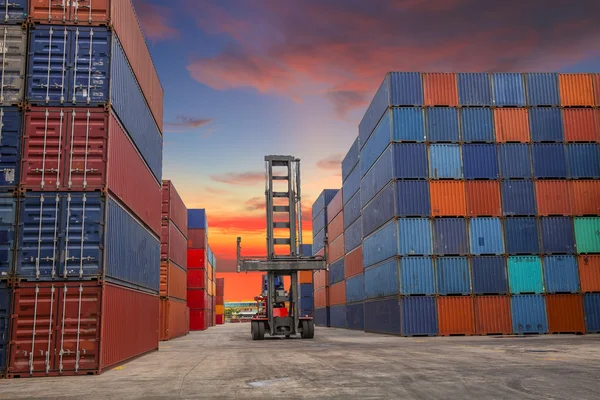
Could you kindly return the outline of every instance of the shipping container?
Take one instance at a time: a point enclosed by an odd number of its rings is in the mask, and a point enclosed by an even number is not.
[[[316,218],[319,213],[324,209],[325,209],[335,196],[340,189],[324,189],[318,197],[313,204],[312,209],[312,219]],[[199,226],[199,228],[204,228],[204,226]]]
[[[190,331],[202,331],[208,329],[207,318],[208,313],[206,310],[202,310],[198,309],[189,308],[189,327]]]
[[[423,73],[422,75],[424,95],[424,106],[458,106],[458,96],[457,77],[455,73]]]
[[[392,117],[392,140],[396,142],[426,142],[425,123],[425,112],[424,108],[418,107],[396,107],[391,109]]]
[[[542,217],[540,220],[540,227],[542,243],[542,250],[544,254],[573,254],[575,251],[575,238],[573,228],[573,221],[571,217]]]
[[[433,179],[459,179],[463,178],[463,170],[460,144],[433,144],[429,146],[429,177]]]
[[[323,287],[321,288],[316,288],[314,294],[314,304],[315,308],[319,308],[327,306],[328,302],[328,293],[329,289],[327,288]]]
[[[504,216],[525,216],[536,215],[536,199],[533,181],[527,180],[520,181],[516,180],[509,180],[501,182],[502,206]]]
[[[599,132],[600,126],[598,123],[598,114],[597,110],[584,108],[567,108],[563,110],[563,118],[565,137],[565,141],[570,142],[596,142],[600,140],[600,136]]]
[[[159,295],[165,297],[172,297],[180,299],[186,299],[186,294],[187,282],[189,278],[186,271],[171,262],[163,262],[160,266],[160,288]]]
[[[201,230],[208,231],[208,223],[205,209],[187,209],[187,213],[188,233],[190,229],[196,229]]]
[[[397,297],[387,299],[364,301],[364,330],[367,332],[392,334],[401,335],[401,322],[400,299]]]
[[[534,177],[539,179],[541,178],[550,179],[555,178],[566,179],[568,176],[568,171],[566,149],[563,143],[534,143],[532,146],[532,153],[534,173]]]
[[[595,102],[596,106],[600,106],[600,74],[594,74],[593,77],[593,84],[594,88]]]
[[[330,307],[330,326],[336,328],[347,328],[346,319],[346,304],[341,304],[339,305],[334,305]]]
[[[360,174],[361,178],[364,177],[384,151],[388,146],[391,140],[391,125],[390,112],[386,112],[380,120],[372,134],[362,148],[361,147],[359,160]]]
[[[406,180],[408,181],[397,181],[392,184],[395,186],[396,198],[396,215],[404,217],[423,217],[431,215],[431,207],[429,187],[429,183],[425,181]],[[385,212],[382,208],[380,211]]]
[[[356,138],[350,148],[348,152],[342,161],[341,165],[342,171],[342,180],[345,181],[358,164],[359,160],[359,147],[358,138]]]
[[[2,86],[0,96],[0,106],[20,105],[24,99],[25,82],[27,47],[27,29],[21,26],[10,26],[4,25],[1,32],[0,41],[3,50],[0,56],[0,63],[2,64],[1,79]]]
[[[338,215],[343,209],[343,190],[338,190],[337,194],[333,198],[327,206],[327,225],[331,224],[334,218],[338,216]]]
[[[332,262],[337,260],[341,258],[345,255],[344,238],[344,234],[341,234],[338,238],[329,243],[328,248],[328,259]]]
[[[335,284],[330,285],[329,289],[328,298],[328,306],[333,306],[347,303],[346,302],[346,284],[344,280]]]
[[[431,296],[410,296],[408,297],[403,297],[401,301],[402,311],[402,317],[401,332],[402,336],[434,336],[438,334],[438,322],[436,302],[435,298]]]
[[[346,283],[346,303],[351,303],[362,302],[364,299],[364,284],[363,273],[347,279],[345,283]]]
[[[313,219],[312,224],[312,226],[313,238],[326,227],[327,223],[327,211],[328,210],[324,209]]]
[[[473,293],[477,295],[494,294],[504,294],[508,293],[508,287],[506,263],[506,259],[501,256],[485,256],[481,257],[473,257],[471,264]]]
[[[433,221],[434,254],[439,255],[464,255],[468,254],[469,245],[467,223],[466,219],[462,218],[435,218]]]
[[[171,180],[163,180],[162,185],[162,207],[163,225],[169,221],[173,221],[174,224],[187,239],[187,209],[181,197],[173,184]]]
[[[187,240],[183,233],[178,229],[172,221],[168,221],[168,225],[162,225],[161,244],[161,261],[165,262],[170,260],[183,269],[187,269]]]
[[[319,326],[326,327],[330,326],[330,311],[329,307],[324,307],[320,308],[315,308],[314,317],[314,319],[315,325]]]
[[[321,288],[322,288],[328,285],[328,271],[322,270],[318,270],[320,271],[314,271],[313,279],[314,283],[314,286],[315,290]]]
[[[600,181],[596,180],[583,180],[581,181],[574,181],[570,182],[572,190],[572,213],[577,216],[586,215],[600,215],[600,203],[598,200],[600,197]]]
[[[600,253],[600,235],[597,233],[600,232],[600,217],[589,217],[585,218],[574,218],[577,254]]]
[[[27,19],[28,11],[28,0],[14,0],[11,2],[5,2],[5,4],[0,4],[4,12],[3,21],[4,24],[16,24],[23,23]]]
[[[222,325],[226,322],[225,321],[224,315],[216,314],[215,318],[216,320],[216,325]]]
[[[339,237],[344,231],[344,220],[343,209],[332,220],[327,227],[328,237],[329,241],[332,241]]]
[[[579,292],[579,287],[580,289],[578,268],[576,258],[572,256],[548,256],[543,259],[543,264],[545,288],[547,293],[574,293]]]
[[[507,335],[512,333],[512,326],[510,304],[510,297],[506,296],[477,296],[474,298],[475,318],[475,333],[479,335]]]
[[[587,333],[600,333],[600,294],[584,294],[584,308],[586,329]]]
[[[365,268],[376,264],[389,258],[394,257],[398,254],[398,227],[396,221],[390,221],[389,223],[382,227],[372,234],[364,238],[363,243],[363,264]]]
[[[431,216],[466,216],[466,200],[465,181],[429,181],[429,188],[431,199]]]
[[[561,105],[570,107],[573,106],[591,106],[595,105],[592,80],[592,75],[580,73],[576,74],[567,74],[559,73],[559,79],[560,91]]]
[[[361,213],[361,205],[360,190],[344,205],[344,229],[346,229],[352,224],[360,217]]]
[[[300,298],[300,315],[311,315],[313,314],[314,304],[314,300],[312,296],[308,297]],[[216,305],[217,309],[218,308],[223,306]],[[221,310],[220,314],[223,314],[223,310]],[[217,314],[219,314],[219,310],[217,310]]]
[[[529,110],[524,108],[496,108],[494,111],[494,119],[496,135],[496,140],[501,143],[514,142],[526,143],[530,141]]]
[[[298,275],[298,279],[300,284],[312,284],[312,276],[313,272],[311,271],[299,271]],[[217,293],[219,292],[219,288],[217,285]],[[312,254],[308,254],[310,255],[304,255],[307,256],[312,256]]]
[[[22,138],[22,112],[16,108],[10,107],[2,107],[0,111],[0,169],[3,173],[0,173],[0,189],[14,189],[18,185],[20,177],[21,144]]]
[[[165,299],[160,300],[159,318],[160,322],[159,329],[159,337],[161,341],[177,338],[188,334],[186,323],[186,315],[188,311],[185,300]]]
[[[205,249],[194,249],[188,248],[187,253],[187,264],[188,270],[193,269],[200,268],[205,269],[207,265],[207,258]]]
[[[478,179],[498,179],[499,177],[498,157],[496,144],[464,144],[462,148],[463,163],[464,175],[465,179],[471,180]]]
[[[353,330],[364,330],[364,307],[362,301],[361,303],[349,304],[346,305],[346,314],[347,328]]]
[[[2,237],[2,241],[0,244],[0,279],[6,279],[13,271],[14,253],[16,249],[17,241],[16,235],[17,221],[17,209],[18,205],[16,197],[14,197],[12,193],[2,193],[0,196],[0,237]]]
[[[581,283],[581,292],[600,292],[600,255],[580,255],[578,258],[578,263],[579,275]]]
[[[502,210],[500,196],[500,183],[497,181],[468,181],[465,185],[467,209],[467,215],[472,217],[483,216],[487,216],[498,217],[502,215]]]
[[[546,304],[549,333],[585,333],[585,323],[583,305],[583,296],[580,294],[550,294],[546,296]]]
[[[500,176],[505,179],[532,178],[533,174],[531,156],[530,145],[522,143],[501,143],[499,147]]]
[[[528,99],[528,104],[531,106],[556,106],[560,105],[560,101],[558,77],[558,73],[526,73],[525,77]]]
[[[344,180],[342,189],[343,195],[343,201],[344,207],[360,189],[360,172],[359,168],[355,168],[345,180]]]
[[[546,311],[546,304],[543,295],[516,295],[511,297],[511,309],[513,333],[518,334],[530,334],[534,333],[543,334],[548,332],[548,321]]]
[[[400,280],[399,275],[399,262],[397,258],[393,258],[379,264],[364,270],[364,275],[363,279],[364,283],[364,295],[365,299],[379,298],[399,295],[400,290],[399,287]]]
[[[437,294],[442,295],[454,295],[458,294],[463,295],[467,295],[471,293],[471,284],[469,267],[469,263],[467,257],[441,257],[436,259],[435,263],[436,267],[436,282]]]
[[[426,108],[427,134],[427,140],[432,143],[439,142],[447,142],[456,143],[460,141],[460,132],[458,112],[457,108],[440,107]]]
[[[342,258],[334,262],[329,265],[329,272],[328,276],[329,280],[329,286],[344,280],[345,277],[344,258]]]
[[[461,106],[492,106],[492,94],[491,81],[489,75],[486,73],[458,73],[458,90],[459,102]]]
[[[564,137],[563,124],[561,110],[560,108],[553,107],[551,108],[543,107],[541,108],[531,108],[529,112],[530,122],[530,133],[532,142],[564,142]]]
[[[492,110],[491,108],[463,108],[461,111],[462,141],[466,143],[477,142],[496,142],[495,136]]]
[[[207,291],[203,289],[193,289],[188,287],[187,292],[187,305],[192,309],[210,309],[210,300],[209,295]]]
[[[308,257],[312,256],[312,244],[301,244],[300,247],[300,254],[303,256]],[[218,283],[219,279],[217,279],[217,281]]]
[[[512,294],[532,294],[530,293],[540,294],[544,292],[544,286],[541,261],[539,256],[522,256],[518,257],[508,257],[508,273],[510,292]]]
[[[345,278],[349,278],[358,274],[362,274],[364,269],[363,266],[363,258],[362,247],[360,244],[358,247],[345,255],[344,263],[345,267]]]
[[[537,204],[538,215],[542,216],[559,215],[571,215],[572,211],[571,204],[571,187],[570,182],[561,180],[545,180],[543,181],[536,181],[535,185]]]
[[[533,217],[511,217],[505,219],[504,224],[506,251],[507,253],[512,255],[525,254],[540,254],[540,248],[537,219]]]
[[[468,296],[446,296],[437,298],[438,323],[439,329],[439,335],[445,336],[462,335],[475,335],[474,297]]]
[[[399,266],[400,272],[401,294],[404,295],[433,295],[436,293],[435,286],[435,276],[433,259],[430,257],[401,257]]]
[[[524,78],[522,74],[518,73],[492,73],[493,91],[493,105],[498,107],[507,106],[517,106],[524,107],[526,104]]]
[[[576,179],[595,178],[600,178],[600,152],[598,144],[594,143],[571,143],[567,145],[567,157],[569,161],[569,176]]]
[[[391,219],[395,218],[396,212],[396,194],[395,192],[396,186],[394,181],[392,181],[380,192],[376,196],[373,200],[368,203],[363,209],[359,220],[362,226],[362,233],[366,236],[372,233]],[[346,230],[347,237],[349,232],[355,226],[349,227]]]
[[[433,251],[431,224],[430,220],[426,218],[405,218],[397,220],[398,232],[398,254],[403,256],[424,255],[431,255]]]
[[[9,331],[12,309],[12,290],[8,288],[5,282],[0,282],[0,376],[4,376],[8,354],[9,338]]]
[[[313,287],[312,283],[304,284],[301,283],[299,286],[300,286],[300,294],[301,298],[312,298],[313,296]],[[224,304],[222,303],[216,302],[218,303],[216,304]]]

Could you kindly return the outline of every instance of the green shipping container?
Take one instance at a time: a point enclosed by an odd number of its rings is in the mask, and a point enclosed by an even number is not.
[[[517,256],[508,258],[508,271],[510,291],[513,294],[532,293],[539,294],[543,293],[543,278],[541,260],[539,256]]]
[[[576,246],[578,254],[596,253],[600,253],[600,217],[582,217],[580,218],[575,218],[575,224]]]

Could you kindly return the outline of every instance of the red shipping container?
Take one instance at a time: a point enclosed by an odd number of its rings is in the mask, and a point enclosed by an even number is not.
[[[595,100],[596,106],[600,106],[600,74],[594,74],[594,80],[593,84],[594,86]]]
[[[590,142],[600,140],[598,114],[596,110],[583,108],[565,108],[563,111],[563,118],[565,141],[572,142]]]
[[[328,303],[328,288],[319,288],[321,289],[316,289],[314,292],[314,304],[315,308],[327,307]]]
[[[171,220],[168,225],[163,225],[161,229],[161,262],[171,261],[184,269],[187,269],[187,240],[183,234],[175,225]]]
[[[344,241],[344,234],[342,234],[337,238],[328,244],[328,263],[332,263],[340,259],[344,256],[345,252]]]
[[[600,181],[596,180],[578,180],[576,181],[571,181],[572,191],[572,213],[577,216],[588,215],[600,215]]]
[[[438,315],[439,335],[443,336],[458,335],[475,335],[474,299],[470,296],[446,296],[442,297],[438,297]]]
[[[202,331],[207,329],[206,318],[205,310],[201,310],[189,308],[189,331]]]
[[[538,214],[542,216],[555,215],[571,215],[571,186],[569,182],[565,180],[539,180],[535,182]]]
[[[494,111],[494,117],[497,142],[517,142],[526,143],[530,141],[530,136],[529,117],[528,110],[523,108],[496,108]]]
[[[211,296],[211,300],[212,304],[211,310],[216,310],[216,298],[215,296]]]
[[[578,259],[579,272],[580,276],[581,291],[585,293],[594,292],[600,292],[600,255],[580,255]]]
[[[21,187],[29,190],[58,191],[95,191],[107,188],[156,234],[160,235],[160,186],[112,112],[108,112],[98,108],[53,108],[33,107],[25,113],[24,123],[23,154],[21,161]]]
[[[456,74],[454,73],[423,73],[424,101],[426,106],[458,106],[458,90]]]
[[[210,304],[211,304],[207,290],[202,289],[187,288],[187,301],[188,307],[195,309],[210,309]]]
[[[224,316],[225,315],[221,315],[217,314],[216,317],[216,324],[219,325],[223,325],[225,321]]]
[[[187,233],[188,235],[188,249],[205,249],[208,240],[207,238],[207,234],[205,229],[197,229],[189,228]]]
[[[345,278],[347,278],[363,273],[364,269],[363,264],[363,258],[362,245],[351,252],[346,254],[344,262],[345,274]]]
[[[467,181],[465,186],[466,190],[466,194],[467,212],[470,217],[483,217],[487,216],[496,217],[500,217],[502,213],[500,195],[500,183],[497,181]]]
[[[181,197],[173,184],[171,180],[163,180],[162,185],[162,209],[163,225],[169,224],[167,223],[172,220],[175,225],[183,234],[187,239],[187,209]]]
[[[299,283],[302,284],[312,284],[313,280],[313,272],[311,271],[299,271],[298,275]]]
[[[457,217],[466,215],[466,204],[465,181],[430,181],[431,212],[433,216],[453,216]]]
[[[169,340],[186,335],[188,331],[187,327],[188,311],[185,300],[183,301],[172,299],[161,299],[160,302],[159,318],[160,322],[159,327],[159,337],[161,341]]]
[[[190,289],[208,289],[208,279],[207,275],[206,270],[202,269],[191,269],[193,270],[187,269],[187,287]]]
[[[157,296],[109,284],[100,285],[96,282],[49,283],[22,283],[14,292],[14,311],[11,324],[10,358],[8,362],[8,377],[15,377],[99,374],[103,370],[117,365],[138,356],[158,349],[158,322],[159,300]]]
[[[328,237],[330,241],[332,241],[339,237],[344,231],[343,209],[330,223],[327,228]]]
[[[217,283],[216,287],[216,291],[215,295],[218,297],[223,297],[224,295],[224,286],[219,286]]]
[[[224,288],[225,280],[224,278],[216,278],[215,280],[217,288],[222,287],[220,288]]]
[[[169,262],[162,262],[160,268],[161,268],[160,281],[160,296],[165,297],[170,297],[185,300],[187,292],[187,272],[173,263]]]
[[[204,269],[207,264],[207,257],[206,253],[204,249],[189,249],[188,247],[187,254],[187,266],[188,270],[191,269],[196,269],[200,268]]]
[[[592,81],[592,74],[583,73],[561,74],[559,76],[559,84],[561,104],[563,106],[594,106],[594,93]]]
[[[345,280],[332,285],[329,287],[328,300],[329,301],[327,305],[330,306],[345,304],[346,302],[346,284]]]
[[[512,325],[510,303],[510,297],[506,296],[476,296],[474,302],[475,308],[476,334],[480,335],[501,334],[507,335],[512,333]]]
[[[328,285],[328,271],[323,270],[319,270],[314,272],[314,288],[317,289],[322,288]]]
[[[340,189],[334,197],[327,207],[327,223],[330,224],[333,220],[343,209],[343,191]]]
[[[220,295],[217,295],[216,298],[217,299],[216,302],[217,305],[224,305],[224,296]]]
[[[549,333],[585,333],[585,324],[583,306],[583,296],[580,294],[548,294],[546,297],[546,303]]]

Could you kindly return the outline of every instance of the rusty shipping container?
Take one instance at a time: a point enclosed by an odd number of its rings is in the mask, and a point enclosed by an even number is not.
[[[161,230],[161,262],[172,261],[183,269],[187,269],[187,254],[188,250],[186,237],[184,235],[175,225],[171,220],[168,225],[162,225]]]
[[[497,181],[489,181],[467,181],[465,184],[467,208],[467,214],[472,217],[483,216],[500,217],[502,214],[502,210],[500,196],[500,183]]]
[[[556,215],[571,215],[571,185],[569,181],[563,180],[539,180],[535,182],[538,213],[541,216]]]
[[[328,293],[329,289],[324,287],[323,288],[317,289],[315,290],[314,295],[314,307],[317,308],[326,307],[328,302]]]
[[[465,181],[432,181],[429,183],[430,187],[431,208],[432,216],[466,216],[466,204]]]
[[[338,190],[337,194],[333,198],[327,206],[327,224],[330,224],[333,220],[343,209],[343,190]]]
[[[600,74],[594,74],[593,81],[594,88],[595,102],[596,106],[600,106]]]
[[[344,262],[345,274],[345,278],[347,278],[363,273],[364,269],[363,264],[363,258],[362,245],[354,250],[347,254],[346,254]]]
[[[319,270],[314,272],[314,286],[315,290],[318,289],[326,287],[328,284],[328,271],[323,270]]]
[[[600,180],[578,180],[576,181],[571,181],[572,191],[572,210],[573,214],[578,216],[587,215],[600,215]]]
[[[509,335],[512,331],[512,322],[510,312],[510,298],[507,296],[476,296],[474,299],[475,315],[475,330],[477,335],[487,335],[498,334]]]
[[[345,253],[344,238],[343,232],[338,238],[334,240],[329,244],[328,255],[328,262],[331,263],[338,260],[343,257]]]
[[[592,74],[581,74],[559,74],[559,81],[561,105],[570,107],[575,106],[594,106],[594,97],[592,79]]]
[[[439,335],[443,336],[460,335],[475,335],[474,297],[468,296],[443,296],[437,298],[438,321],[439,331]]]
[[[328,237],[329,241],[332,241],[339,237],[344,231],[344,214],[342,209],[332,220],[327,227],[328,233]]]
[[[598,119],[599,116],[597,110],[585,108],[567,108],[563,110],[563,118],[565,141],[570,142],[592,142],[600,140],[600,127]]]
[[[162,209],[163,225],[167,224],[170,219],[182,234],[187,238],[187,208],[178,192],[173,184],[171,180],[163,180],[162,185]]]
[[[422,73],[424,96],[424,102],[425,106],[458,106],[458,91],[457,78],[455,73]]]
[[[517,142],[526,143],[530,141],[529,113],[527,109],[521,108],[496,108],[494,111],[494,118],[497,142],[503,143],[508,142]]]
[[[207,246],[208,239],[207,235],[207,231],[204,229],[196,229],[188,228],[187,234],[188,242],[188,249],[205,249]]]
[[[327,306],[341,305],[346,303],[346,281],[341,281],[329,287],[328,300]]]
[[[585,333],[585,326],[583,306],[583,296],[580,294],[550,294],[546,296],[546,305],[549,333]]]
[[[160,321],[159,330],[159,340],[164,341],[187,335],[189,332],[187,318],[188,309],[185,300],[165,299],[161,299],[160,304],[159,317]]]
[[[160,281],[160,297],[168,297],[185,300],[187,293],[187,286],[189,277],[187,272],[172,262],[161,262]],[[199,271],[205,272],[202,270],[196,270]]]
[[[580,279],[581,291],[585,293],[600,292],[600,255],[580,255],[578,259],[578,263]]]

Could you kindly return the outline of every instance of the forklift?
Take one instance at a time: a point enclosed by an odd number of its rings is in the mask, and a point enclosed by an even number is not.
[[[241,256],[241,238],[237,237],[237,272],[265,272],[261,296],[255,297],[260,311],[251,319],[251,336],[253,340],[263,340],[266,333],[272,337],[283,336],[287,338],[300,334],[302,339],[314,339],[314,322],[312,316],[300,315],[300,299],[298,273],[304,271],[324,270],[328,268],[323,256],[303,256],[300,251],[302,240],[302,232],[300,160],[292,156],[271,155],[265,157],[265,188],[267,227],[266,237],[267,253],[266,257]],[[287,293],[283,281],[286,276],[290,277],[291,285]],[[282,229],[286,234],[279,233]],[[276,228],[278,233],[276,238]]]

